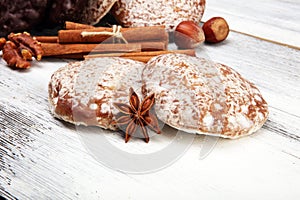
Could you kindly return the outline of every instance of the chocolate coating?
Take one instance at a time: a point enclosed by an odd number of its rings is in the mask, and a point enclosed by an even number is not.
[[[88,1],[82,0],[53,0],[53,1],[50,8],[50,14],[49,16],[50,22],[57,24],[58,23],[62,23],[67,20],[70,21],[80,21],[80,15],[82,11],[80,10],[85,7],[86,7]]]
[[[88,24],[93,25],[99,22],[111,8],[113,5],[117,0],[53,0],[53,2],[50,9],[50,17],[49,15],[50,22],[57,24],[62,23],[65,21],[71,21]]]
[[[43,20],[47,5],[49,0],[0,0],[0,37],[5,36],[11,32],[21,31],[28,30],[39,23]]]

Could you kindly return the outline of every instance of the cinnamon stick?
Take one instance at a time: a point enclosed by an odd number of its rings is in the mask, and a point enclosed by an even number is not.
[[[59,43],[99,43],[104,41],[110,38],[112,38],[112,35],[107,34],[103,34],[99,35],[96,33],[103,32],[101,33],[106,32],[112,33],[113,29],[112,28],[98,27],[98,28],[79,30],[62,30],[58,31]],[[156,41],[168,41],[168,34],[163,26],[152,26],[150,27],[127,28],[122,28],[121,31],[122,35],[126,41],[130,42],[151,41],[155,40]],[[90,33],[92,35],[86,35]]]
[[[191,56],[195,56],[195,50],[176,50],[172,51],[165,51],[147,52],[127,53],[120,53],[98,54],[78,53],[74,54],[58,55],[52,56],[57,58],[74,59],[80,59],[80,60],[84,59],[88,59],[106,57],[120,57],[128,59],[130,59],[142,62],[147,62],[152,58],[155,56],[156,56],[169,53],[179,53],[186,54]]]
[[[73,59],[82,60],[85,58],[83,57],[89,54],[87,53],[77,53],[73,54],[69,54],[61,55],[50,56],[52,57],[66,59]]]
[[[87,57],[87,54],[84,54],[80,53],[78,54],[74,54],[62,55],[52,56],[56,58],[67,59],[72,59],[83,60],[86,55]],[[134,57],[127,56],[129,57],[124,57],[124,58],[133,60],[142,62],[146,63],[147,62],[152,58],[155,56],[132,56]]]
[[[36,36],[34,37],[38,40],[37,41],[45,43],[57,43],[58,41],[58,37],[56,36]]]
[[[166,43],[162,42],[143,42],[139,43],[121,44],[70,44],[48,43],[43,43],[41,44],[44,51],[45,56],[62,55],[74,54],[81,53],[86,53],[95,52],[95,51],[99,52],[98,48],[102,48],[104,49],[100,52],[112,52],[110,51],[118,52],[149,51],[162,51],[167,49],[167,47]]]
[[[42,48],[44,51],[44,56],[55,56],[59,55],[78,54],[87,54],[91,52],[99,53],[100,52],[140,52],[141,50],[141,44],[89,44],[68,44],[48,43],[42,43]]]
[[[96,27],[90,25],[78,23],[67,21],[65,23],[65,29],[68,30],[73,30],[88,29],[92,29]]]
[[[85,59],[97,58],[106,57],[122,57],[126,58],[140,61],[144,62],[148,62],[152,57],[165,54],[173,53],[177,53],[184,54],[192,56],[196,56],[195,50],[193,49],[189,49],[187,50],[178,50],[160,51],[153,51],[145,52],[127,53],[122,53],[96,54],[92,54],[84,56]]]
[[[138,43],[141,44],[142,50],[143,51],[160,51],[167,50],[168,46],[168,41],[163,41],[159,42],[155,41],[150,41],[148,42],[142,42]]]

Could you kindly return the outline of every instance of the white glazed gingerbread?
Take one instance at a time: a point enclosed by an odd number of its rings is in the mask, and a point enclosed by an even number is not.
[[[192,133],[218,136],[226,138],[236,138],[250,134],[258,130],[264,123],[268,116],[268,106],[257,87],[252,83],[245,79],[238,73],[232,69],[224,65],[212,62],[202,58],[194,57],[178,54],[166,54],[154,58],[148,62],[143,72],[142,78],[143,82],[143,94],[155,93],[156,102],[155,108],[158,118],[167,124],[177,129]]]
[[[91,59],[79,62],[70,63],[56,71],[52,76],[49,85],[49,95],[50,109],[54,116],[65,121],[78,125],[97,126],[107,129],[115,130],[117,128],[114,123],[114,116],[119,112],[113,105],[114,102],[128,103],[129,88],[131,87],[135,88],[137,93],[140,93],[141,83],[141,75],[144,63],[139,62],[127,59],[117,58],[103,58]]]
[[[202,17],[204,12],[205,6],[205,0],[142,0],[118,0],[112,8],[112,12],[115,17],[123,26],[128,27],[150,26],[159,25],[164,25],[168,31],[174,31],[176,27],[180,22],[185,21],[193,21],[196,23],[200,23]]]

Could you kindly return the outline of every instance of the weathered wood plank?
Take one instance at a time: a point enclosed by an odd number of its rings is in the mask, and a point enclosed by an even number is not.
[[[207,52],[207,56],[216,61],[227,64],[235,69],[245,77],[256,84],[258,86],[270,107],[270,114],[269,119],[264,127],[269,130],[267,135],[262,135],[266,143],[272,143],[273,139],[278,141],[271,144],[277,148],[281,148],[299,158],[300,149],[299,145],[300,127],[300,110],[299,106],[300,100],[300,87],[297,86],[300,78],[300,67],[299,63],[300,57],[300,51],[286,47],[274,44],[234,33],[231,33],[228,39],[225,43],[217,45],[207,45],[201,54]],[[269,134],[278,134],[284,136],[277,140],[277,136],[270,136]],[[261,135],[256,136],[261,137]]]
[[[300,48],[300,28],[299,24],[300,14],[300,2],[296,0],[275,0],[253,1],[241,0],[233,2],[229,0],[209,0],[207,3],[207,7],[203,19],[205,21],[215,16],[222,16],[227,20],[231,28],[231,29],[278,42]]]
[[[171,166],[155,173],[142,175],[127,175],[109,169],[99,164],[85,148],[76,130],[73,126],[54,119],[48,111],[47,92],[47,85],[52,72],[66,63],[59,60],[48,59],[36,64],[27,73],[9,69],[1,60],[0,87],[1,99],[0,116],[0,144],[1,163],[0,180],[1,184],[0,193],[8,197],[16,197],[22,199],[32,198],[55,199],[120,199],[129,198],[136,199],[171,198],[178,199],[183,198],[196,199],[200,197],[207,198],[240,198],[247,194],[253,198],[268,194],[272,198],[288,197],[293,198],[299,196],[299,192],[294,186],[299,184],[300,172],[298,167],[300,163],[299,136],[299,111],[296,106],[299,99],[299,90],[296,86],[299,75],[298,65],[299,51],[261,41],[234,33],[230,34],[228,41],[222,44],[213,46],[205,46],[205,51],[201,50],[200,54],[233,67],[243,75],[258,85],[270,105],[271,114],[268,122],[257,134],[237,140],[219,140],[217,145],[209,156],[203,160],[199,160],[200,149],[204,136],[197,136],[192,146],[181,159]],[[157,144],[145,146],[136,145],[135,141],[127,146],[131,151],[144,153],[160,145],[159,140]],[[106,135],[112,143],[120,144],[124,141],[115,136]],[[249,187],[257,192],[254,194],[249,191]],[[281,193],[275,195],[274,190]]]

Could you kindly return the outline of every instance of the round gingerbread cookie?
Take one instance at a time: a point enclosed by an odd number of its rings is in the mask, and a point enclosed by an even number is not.
[[[78,125],[97,126],[107,129],[115,130],[116,128],[114,121],[116,116],[119,111],[112,104],[116,102],[128,103],[129,88],[133,87],[137,93],[140,93],[141,83],[141,75],[144,63],[139,62],[127,59],[117,58],[103,58],[91,59],[79,62],[70,63],[56,71],[52,76],[49,85],[49,95],[50,109],[54,116],[65,121]]]
[[[112,12],[115,17],[123,26],[128,27],[152,26],[157,25],[164,25],[168,31],[174,31],[176,27],[180,22],[185,21],[193,21],[196,23],[200,23],[202,17],[204,12],[205,6],[205,0],[151,0],[153,1],[145,0],[118,0],[112,8]]]
[[[264,123],[268,116],[268,106],[257,87],[252,83],[245,79],[238,73],[232,69],[224,65],[212,62],[202,58],[194,57],[178,54],[169,54],[156,57],[148,62],[142,74],[143,88],[144,95],[151,93],[155,93],[155,110],[159,119],[165,123],[177,129],[192,133],[218,136],[226,138],[236,138],[253,133],[259,129]]]

